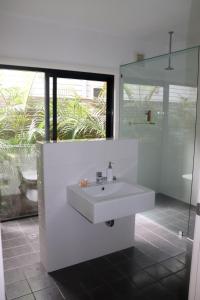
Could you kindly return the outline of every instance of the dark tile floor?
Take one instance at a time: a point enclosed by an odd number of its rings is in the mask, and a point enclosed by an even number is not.
[[[149,212],[136,215],[136,238],[135,247],[131,248],[83,263],[47,274],[40,263],[39,252],[38,227],[37,218],[30,218],[21,220],[2,223],[3,251],[5,272],[6,290],[6,295],[8,300],[16,299],[21,300],[55,300],[59,299],[74,300],[88,299],[93,300],[131,299],[135,300],[139,299],[146,300],[168,299],[173,300],[186,300],[189,277],[190,263],[192,243],[184,238],[181,239],[176,236],[177,230],[170,226],[174,223],[166,218],[174,216],[176,223],[185,219],[181,216],[186,214],[186,211],[179,202],[175,205],[169,206],[158,196],[155,209]]]
[[[142,214],[142,215],[147,217],[156,223],[164,227],[177,234],[178,234],[178,231],[183,231],[184,235],[189,237],[193,240],[194,230],[195,219],[196,213],[196,209],[195,207],[183,202],[162,194],[156,194],[156,205],[155,209],[146,212]]]

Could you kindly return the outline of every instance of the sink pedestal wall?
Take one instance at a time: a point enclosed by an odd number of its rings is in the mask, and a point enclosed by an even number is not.
[[[104,223],[92,224],[71,207],[67,201],[67,186],[78,183],[82,179],[86,178],[90,181],[95,181],[96,171],[106,171],[109,161],[113,161],[113,174],[131,183],[137,183],[137,147],[138,145],[136,140],[97,140],[95,141],[72,141],[56,143],[49,143],[39,144],[38,159],[39,218],[41,257],[41,261],[48,272],[63,268],[72,265],[130,247],[134,245],[134,226],[135,220],[134,216],[126,217],[116,220],[114,227],[109,227]]]

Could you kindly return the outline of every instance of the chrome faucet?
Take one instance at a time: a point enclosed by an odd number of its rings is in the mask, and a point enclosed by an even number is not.
[[[107,177],[103,177],[102,174],[102,173],[103,172],[99,171],[97,172],[96,173],[96,182],[97,184],[101,184],[107,181]]]
[[[106,182],[107,182],[107,177],[102,176],[102,172],[101,171],[97,171],[96,174],[96,184],[102,184]],[[113,182],[116,182],[117,179],[116,176],[113,176]]]
[[[96,182],[97,184],[102,182],[102,172],[98,171],[97,173],[96,171]]]

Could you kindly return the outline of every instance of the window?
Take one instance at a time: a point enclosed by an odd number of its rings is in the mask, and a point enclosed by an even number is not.
[[[37,214],[37,188],[36,184],[30,189],[24,186],[26,182],[26,175],[36,181],[36,149],[35,145],[36,141],[52,140],[83,139],[112,137],[113,133],[113,95],[114,77],[110,75],[90,73],[55,70],[39,68],[20,67],[14,66],[0,65],[0,180],[0,220],[16,218],[21,216]]]
[[[46,96],[46,110],[49,115],[46,133],[47,133],[47,139],[53,140],[82,139],[113,137],[113,99],[114,77],[110,75],[91,73],[52,70],[46,73],[46,84],[49,91]]]

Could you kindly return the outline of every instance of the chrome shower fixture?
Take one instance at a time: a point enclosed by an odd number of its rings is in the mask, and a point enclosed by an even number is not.
[[[174,70],[174,68],[173,68],[171,63],[172,57],[172,37],[174,33],[174,31],[170,31],[169,34],[170,35],[169,40],[169,47],[168,62],[168,67],[165,68],[165,70]]]

